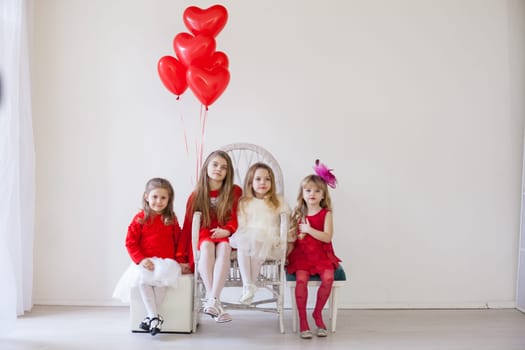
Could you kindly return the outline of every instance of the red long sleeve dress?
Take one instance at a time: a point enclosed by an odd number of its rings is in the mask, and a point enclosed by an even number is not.
[[[113,294],[114,298],[120,299],[124,302],[129,302],[131,288],[140,284],[144,284],[161,287],[163,286],[176,287],[181,273],[181,269],[179,263],[188,262],[183,260],[183,255],[176,253],[184,249],[182,237],[182,231],[176,218],[174,218],[174,222],[170,224],[165,224],[161,215],[156,215],[145,222],[141,223],[144,218],[144,211],[141,211],[135,215],[129,226],[125,241],[125,245],[132,261],[132,263],[124,273],[117,284]],[[151,259],[154,265],[154,270],[152,271],[146,269],[139,263],[146,258]]]
[[[219,222],[213,209],[211,211],[211,222],[209,226],[205,227],[201,227],[199,233],[198,248],[199,250],[203,241],[208,240],[216,243],[229,241],[229,237],[219,238],[215,239],[211,238],[211,229],[216,228],[220,228],[225,229],[234,234],[238,227],[237,216],[237,212],[238,202],[242,194],[242,190],[239,186],[235,185],[233,187],[233,200],[232,211],[229,217],[229,220],[222,225]],[[183,260],[189,261],[191,269],[194,269],[194,263],[192,245],[192,225],[193,213],[191,209],[193,205],[195,193],[192,193],[188,199],[186,207],[186,212],[182,230],[182,239],[185,243],[182,244],[187,248],[177,252],[177,258]],[[212,201],[219,196],[221,190],[210,191],[210,201]]]

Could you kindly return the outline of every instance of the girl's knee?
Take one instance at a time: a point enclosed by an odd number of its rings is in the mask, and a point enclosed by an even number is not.
[[[305,271],[296,271],[295,276],[296,274],[296,287],[299,287],[306,286],[308,282],[310,276],[308,275],[310,274]]]
[[[300,289],[307,288],[307,286],[308,280],[298,279],[296,279],[296,289]]]
[[[334,279],[333,273],[332,275],[329,275],[324,278],[323,277],[323,281],[329,283],[333,283]]]
[[[226,242],[221,242],[216,245],[216,255],[219,257],[226,258],[224,259],[229,259],[231,251],[231,246]]]
[[[334,271],[332,270],[327,270],[323,272],[320,277],[321,277],[321,282],[324,284],[332,284],[334,281]]]

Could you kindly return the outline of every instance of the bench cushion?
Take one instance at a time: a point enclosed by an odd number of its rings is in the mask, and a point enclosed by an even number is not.
[[[340,263],[338,267],[334,272],[334,281],[346,281],[346,275],[344,270],[341,264]],[[295,274],[288,274],[287,272],[286,276],[286,280],[289,281],[296,281],[296,277]],[[319,281],[321,280],[319,275],[311,275],[309,281]]]

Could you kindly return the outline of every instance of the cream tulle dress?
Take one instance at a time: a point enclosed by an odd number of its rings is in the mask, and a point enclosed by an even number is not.
[[[276,258],[280,256],[282,250],[287,247],[280,247],[280,213],[284,212],[290,214],[290,208],[281,196],[278,196],[279,204],[278,208],[272,208],[268,202],[264,199],[252,198],[246,201],[241,202],[238,209],[238,229],[230,238],[230,245],[240,251],[247,255],[256,257],[261,259]]]

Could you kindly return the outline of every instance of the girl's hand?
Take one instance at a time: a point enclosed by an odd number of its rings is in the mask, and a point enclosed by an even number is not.
[[[140,264],[146,269],[150,271],[153,271],[154,269],[154,263],[148,258],[146,258],[142,260]]]
[[[231,235],[230,231],[220,228],[214,228],[210,230],[212,234],[211,233],[211,237],[212,239],[216,239],[228,237]]]
[[[303,221],[299,224],[299,229],[301,233],[303,236],[308,233],[310,234],[312,229],[309,223],[308,219],[304,218],[306,219],[301,220]]]
[[[187,274],[191,273],[191,271],[190,267],[188,263],[180,263],[181,271],[182,274]]]

